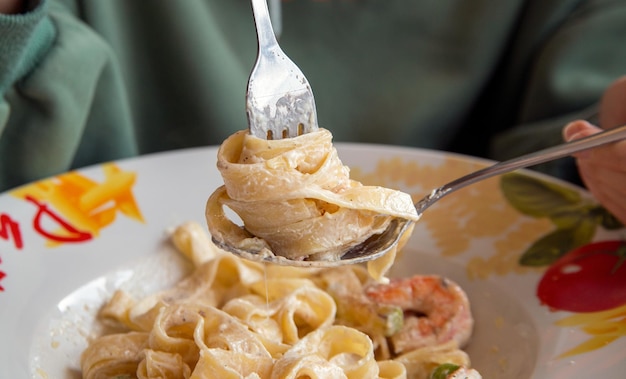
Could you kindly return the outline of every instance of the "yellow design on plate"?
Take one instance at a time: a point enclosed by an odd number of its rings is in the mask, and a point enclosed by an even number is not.
[[[47,238],[47,245],[51,247],[67,241],[80,242],[99,235],[101,229],[113,223],[118,211],[128,217],[141,223],[145,222],[132,191],[136,178],[136,173],[122,170],[115,163],[101,165],[104,175],[104,180],[99,183],[75,171],[70,172],[52,178],[39,181],[12,191],[10,195],[32,202],[39,207],[39,214],[45,214],[52,217],[61,228],[52,233],[44,233]]]
[[[418,223],[424,224],[434,240],[439,253],[444,256],[457,256],[469,251],[472,243],[479,239],[489,239],[493,241],[491,250],[482,252],[480,256],[470,258],[467,267],[469,277],[483,279],[493,275],[505,275],[512,272],[522,273],[536,269],[518,265],[520,255],[528,245],[553,228],[549,220],[530,218],[522,214],[510,205],[503,196],[499,186],[499,178],[495,177],[472,185],[442,199],[425,213]],[[432,190],[457,178],[486,166],[486,164],[468,161],[450,156],[444,158],[440,164],[428,163],[420,163],[413,160],[408,161],[397,157],[379,160],[374,171],[365,174],[357,168],[353,168],[352,175],[364,183],[381,185],[392,188],[401,188],[411,193],[416,202]]]
[[[569,357],[601,348],[621,337],[626,337],[626,304],[619,307],[605,311],[575,314],[559,320],[556,324],[563,327],[578,327],[587,334],[592,335],[589,339],[575,347],[561,354],[559,358]]]

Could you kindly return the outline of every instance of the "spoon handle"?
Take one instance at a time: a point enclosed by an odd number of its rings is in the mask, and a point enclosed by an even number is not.
[[[430,194],[415,204],[419,215],[426,209],[442,197],[457,190],[482,180],[518,169],[535,165],[571,155],[571,154],[620,140],[626,139],[626,125],[622,125],[587,137],[562,144],[524,155],[510,160],[504,161],[474,172],[452,181],[434,190]]]

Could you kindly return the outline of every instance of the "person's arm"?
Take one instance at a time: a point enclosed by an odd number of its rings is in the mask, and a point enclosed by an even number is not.
[[[576,154],[576,161],[580,175],[587,187],[598,200],[621,221],[626,225],[626,140]],[[606,129],[626,124],[626,75],[613,83],[605,92],[600,105],[600,127],[583,120],[578,120],[567,125],[563,130],[563,138],[568,141],[579,139]]]
[[[27,11],[10,15],[0,14],[0,191],[88,164],[134,155],[136,150],[129,107],[123,81],[113,51],[105,41],[59,1],[41,0],[34,3],[34,8],[28,8],[32,2],[27,3]],[[3,6],[15,5],[6,0],[0,0],[5,2]]]

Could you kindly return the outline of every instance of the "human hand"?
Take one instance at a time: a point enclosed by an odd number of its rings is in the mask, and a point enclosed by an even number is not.
[[[626,224],[626,140],[625,140],[575,154],[578,170],[585,185],[598,200],[623,223]],[[564,140],[569,141],[582,138],[599,132],[605,129],[626,124],[626,75],[613,83],[605,92],[600,104],[600,124],[601,128],[586,121],[580,120],[568,124],[563,130]]]
[[[26,8],[27,0],[0,0],[0,14],[17,14],[23,12]]]

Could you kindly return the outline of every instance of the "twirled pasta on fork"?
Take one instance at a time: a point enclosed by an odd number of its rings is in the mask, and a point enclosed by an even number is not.
[[[258,255],[278,255],[291,260],[314,260],[335,261],[340,260],[339,254],[346,251],[347,247],[357,245],[374,235],[382,233],[394,217],[416,221],[418,217],[410,195],[396,190],[377,186],[366,186],[349,178],[349,168],[342,163],[332,143],[332,135],[327,129],[321,129],[296,137],[277,140],[260,139],[244,131],[236,133],[224,141],[219,150],[217,166],[225,183],[211,195],[207,203],[206,216],[209,230],[214,240],[249,251],[256,251]],[[237,225],[227,217],[224,207],[231,208],[243,221],[243,226]],[[386,271],[395,254],[391,252],[385,258],[384,263],[379,262],[377,271]]]

